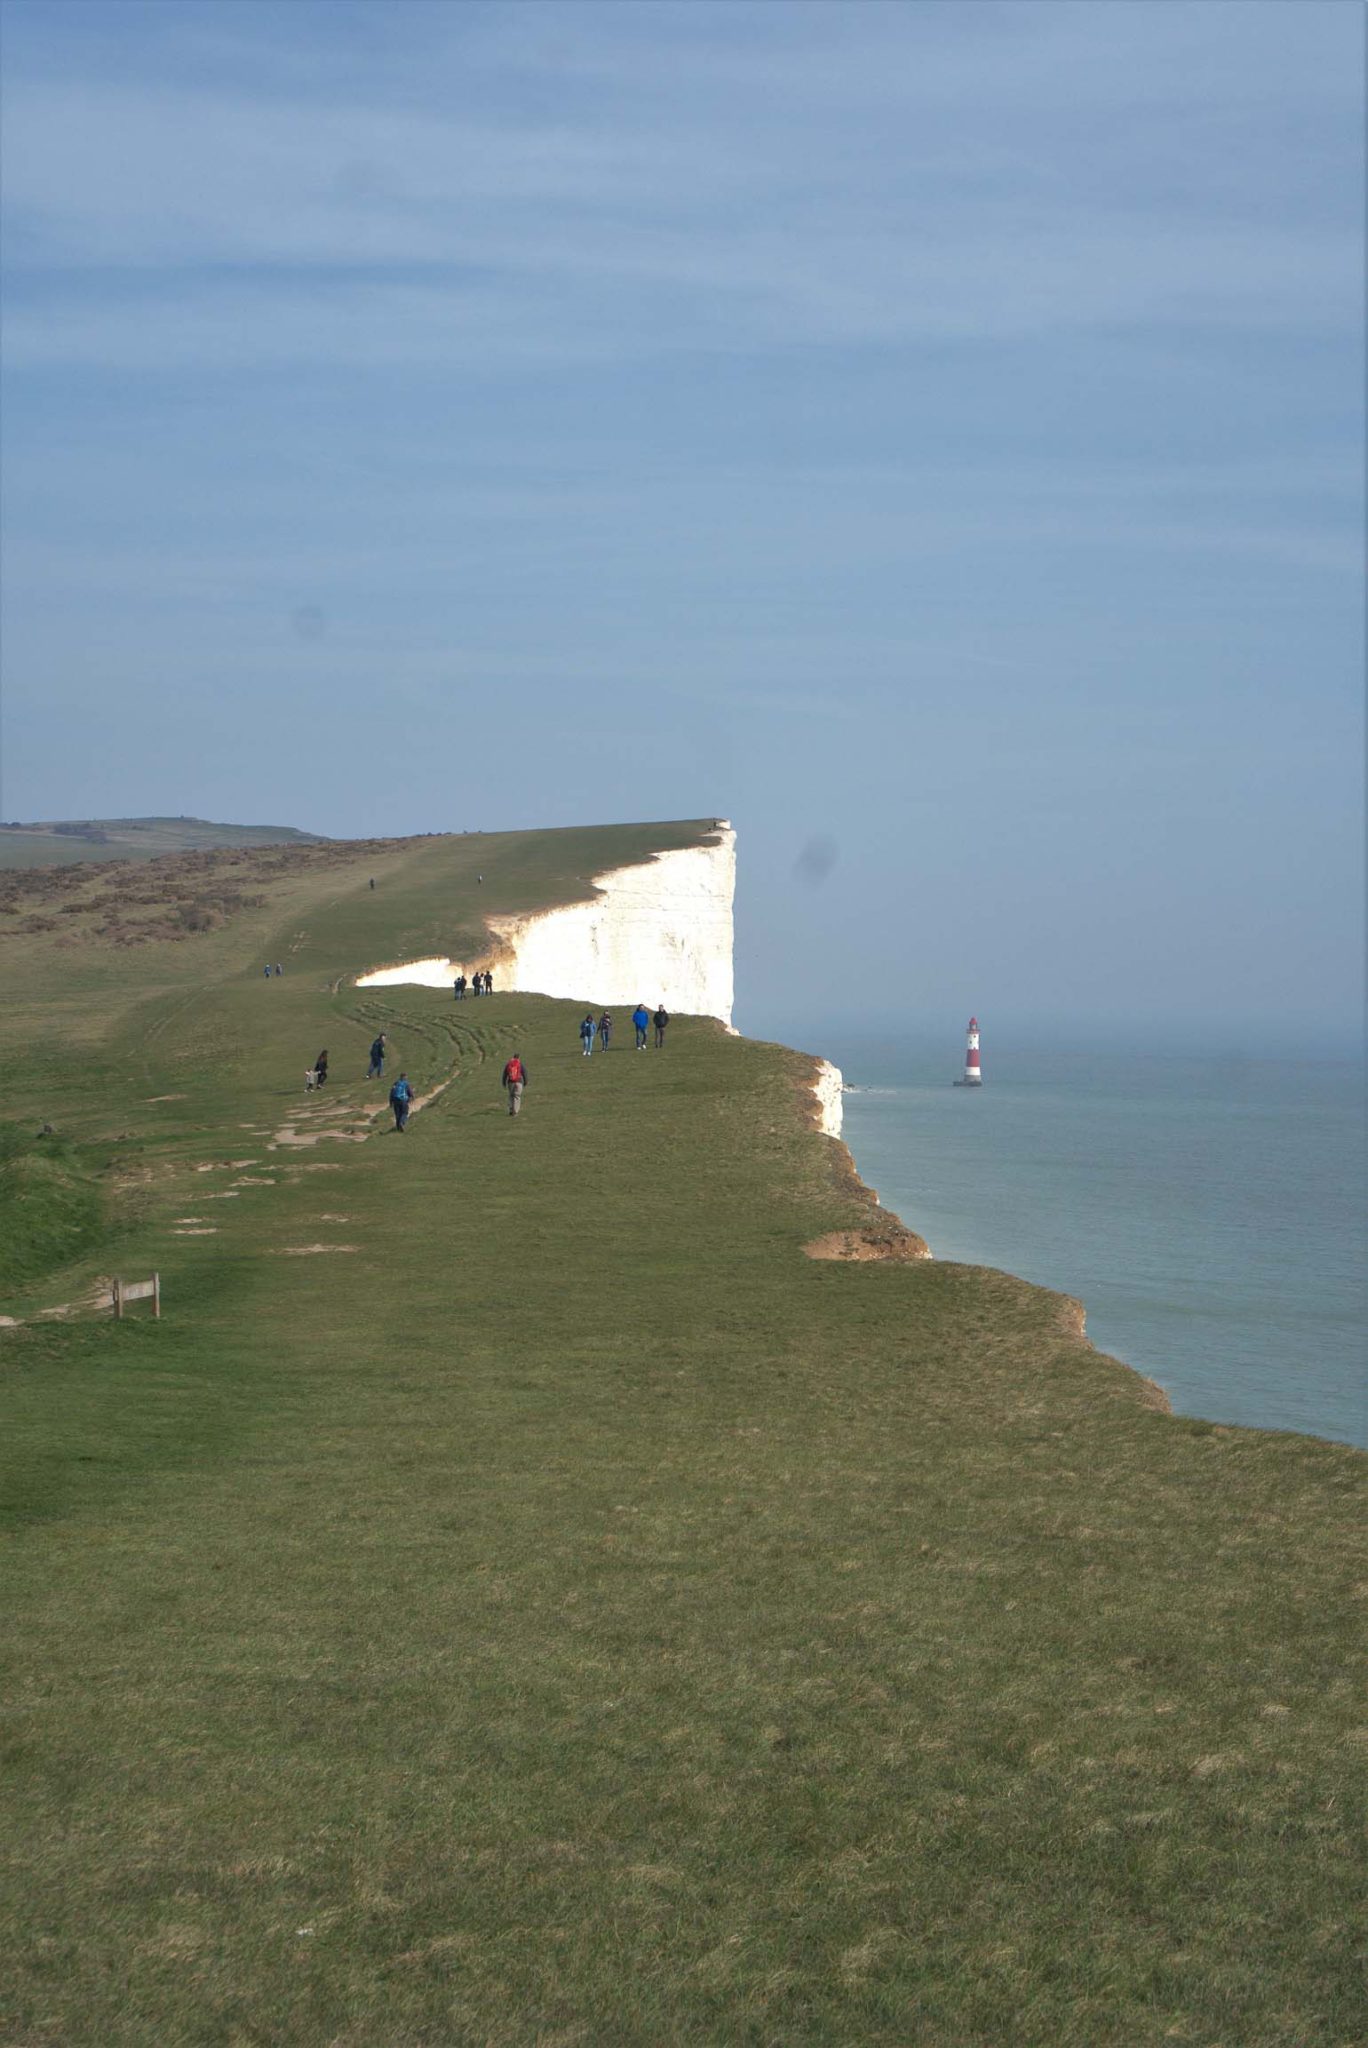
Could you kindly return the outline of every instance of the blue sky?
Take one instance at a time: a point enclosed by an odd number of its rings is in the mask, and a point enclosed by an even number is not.
[[[182,812],[346,834],[727,813],[742,831],[741,1022],[868,1004],[873,1015],[1048,1017],[1136,1026],[1199,1018],[1203,1037],[1353,1027],[1360,990],[1363,640],[1363,13],[1356,4],[772,4],[528,5],[4,0],[4,816]]]

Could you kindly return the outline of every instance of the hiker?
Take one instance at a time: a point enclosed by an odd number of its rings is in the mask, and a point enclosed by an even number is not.
[[[476,973],[471,977],[469,985],[473,997],[478,997],[482,991],[482,984],[480,972],[476,970]]]
[[[454,980],[453,986],[454,992],[454,999],[459,1002],[465,998],[466,980],[464,974],[458,974]]]
[[[515,1051],[506,1063],[503,1072],[502,1081],[509,1097],[509,1116],[519,1115],[523,1090],[528,1080],[528,1072],[519,1054]]]
[[[384,1064],[386,1049],[386,1037],[383,1031],[377,1036],[370,1049],[370,1062],[366,1079],[383,1078]]]
[[[602,1051],[608,1050],[613,1024],[612,1018],[606,1010],[600,1017],[598,1028]]]
[[[266,978],[271,978],[271,968],[269,964],[264,967],[263,971]]]
[[[277,962],[275,965],[274,972],[277,977],[281,976],[283,971],[281,963]]]
[[[322,1088],[326,1084],[328,1069],[328,1053],[325,1048],[318,1056],[314,1064],[315,1084],[316,1088]]]
[[[486,969],[484,977],[484,991],[487,996],[492,995],[494,986],[492,971]]]
[[[373,876],[369,881],[369,890],[374,891],[376,885]]]
[[[579,1033],[582,1044],[582,1054],[586,1059],[592,1056],[594,1038],[596,1028],[593,1013],[589,1011],[582,1021],[579,1028]]]
[[[655,1028],[655,1045],[657,1049],[662,1048],[665,1040],[665,1032],[669,1022],[669,1016],[662,1003],[655,1012],[653,1020]]]
[[[400,1132],[405,1130],[409,1116],[412,1099],[412,1089],[405,1074],[401,1072],[390,1091],[389,1100],[394,1113],[396,1130]]]
[[[631,1018],[636,1031],[636,1050],[645,1049],[647,1041],[647,1032],[650,1021],[650,1016],[643,1002],[640,1001]]]

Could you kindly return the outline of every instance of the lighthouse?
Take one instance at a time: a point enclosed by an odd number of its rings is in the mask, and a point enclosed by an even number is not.
[[[979,1028],[977,1018],[971,1017],[967,1029],[967,1041],[964,1076],[954,1084],[957,1086],[977,1087],[982,1085],[979,1046]]]

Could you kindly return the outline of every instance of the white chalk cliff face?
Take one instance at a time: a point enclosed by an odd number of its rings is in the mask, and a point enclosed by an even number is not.
[[[536,913],[489,917],[496,990],[535,993],[621,1008],[641,1001],[683,1013],[716,1017],[730,1028],[733,1004],[733,902],[735,882],[735,834],[724,822],[702,845],[658,853],[647,862],[595,875],[593,899]],[[448,987],[455,976],[482,963],[436,958],[387,967],[358,977],[360,987],[411,984]]]
[[[826,1135],[840,1137],[843,1126],[843,1077],[841,1071],[830,1061],[820,1058],[813,1086],[817,1104],[819,1129]]]

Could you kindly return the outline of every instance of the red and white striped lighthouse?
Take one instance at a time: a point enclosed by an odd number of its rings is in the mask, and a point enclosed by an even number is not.
[[[979,1027],[977,1018],[971,1017],[967,1029],[967,1043],[964,1076],[955,1084],[958,1086],[975,1087],[982,1085],[979,1046]]]

